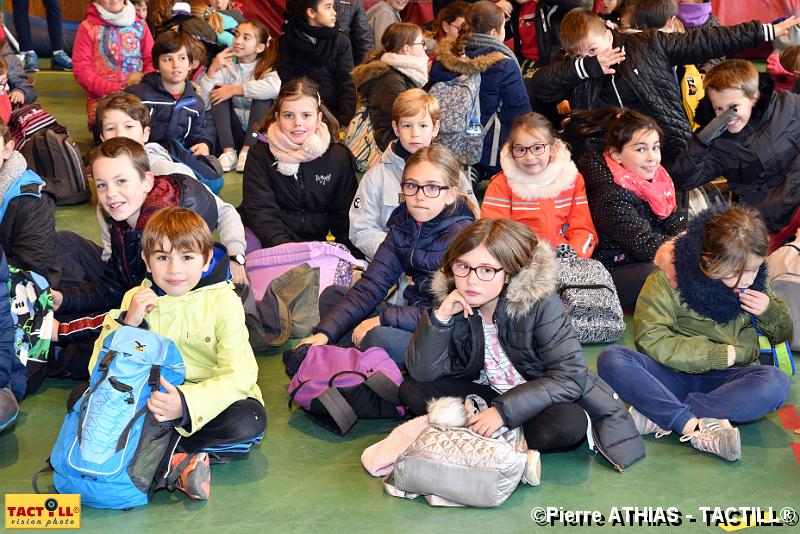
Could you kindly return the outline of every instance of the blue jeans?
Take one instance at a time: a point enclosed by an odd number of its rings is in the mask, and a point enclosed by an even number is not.
[[[693,417],[727,419],[736,422],[746,422],[756,420],[779,408],[787,397],[790,385],[788,377],[777,367],[760,365],[713,370],[700,374],[684,373],[665,366],[646,356],[627,347],[613,345],[602,351],[597,360],[598,373],[619,394],[621,398],[660,427],[681,433],[689,420]]]
[[[405,368],[405,352],[415,332],[409,332],[399,328],[384,326],[377,326],[367,333],[358,349],[363,351],[371,347],[378,347],[383,348],[401,370]],[[320,296],[319,305],[320,318],[324,318],[348,292],[349,288],[336,285],[332,285],[325,289]],[[331,343],[340,346],[352,346],[352,329],[343,335],[339,340],[330,340]],[[370,317],[377,317],[382,310],[393,305],[383,301],[376,308]]]

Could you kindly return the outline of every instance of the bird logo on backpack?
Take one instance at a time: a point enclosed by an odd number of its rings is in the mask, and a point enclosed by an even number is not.
[[[167,452],[175,447],[178,437],[171,424],[158,422],[147,408],[147,401],[152,393],[158,389],[161,377],[173,385],[183,384],[185,376],[185,366],[177,346],[168,338],[140,328],[122,326],[106,337],[94,367],[88,389],[67,414],[49,459],[50,466],[40,471],[34,478],[34,490],[39,491],[35,481],[40,473],[53,470],[55,489],[60,493],[81,493],[82,503],[91,507],[125,509],[149,503],[153,491],[160,485],[155,479],[159,465]]]

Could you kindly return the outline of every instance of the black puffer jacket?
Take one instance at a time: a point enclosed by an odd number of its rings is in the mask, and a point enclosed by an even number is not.
[[[5,250],[9,264],[20,269],[33,271],[45,277],[51,286],[57,287],[61,279],[61,265],[56,252],[55,211],[55,200],[44,188],[44,181],[30,170],[25,170],[25,159],[17,152],[13,152],[11,156],[0,169],[0,182],[7,178],[4,174],[10,172],[12,177],[22,171],[5,191],[0,191],[0,246]]]
[[[356,92],[350,73],[353,68],[353,56],[350,41],[344,33],[334,28],[318,28],[309,26],[305,21],[293,20],[286,24],[283,35],[279,38],[279,61],[277,71],[283,83],[305,76],[315,81],[319,86],[320,95],[323,102],[344,129],[355,114],[356,100]]]
[[[536,250],[529,265],[510,281],[498,302],[494,317],[500,343],[509,360],[526,381],[494,399],[491,404],[498,410],[507,426],[518,427],[554,403],[577,402],[591,416],[596,447],[619,471],[644,456],[644,444],[622,403],[607,383],[588,370],[584,355],[559,298],[554,292],[556,283],[556,267],[552,249],[541,244]],[[406,352],[406,366],[411,377],[418,381],[427,382],[447,377],[463,380],[476,380],[484,366],[484,344],[482,320],[477,312],[468,319],[457,313],[448,324],[440,323],[432,309],[421,317],[420,324]],[[440,302],[449,291],[444,275],[438,272],[433,282]]]
[[[625,264],[652,261],[658,248],[662,243],[683,230],[687,219],[682,213],[676,212],[662,220],[656,216],[645,201],[615,183],[601,152],[587,149],[577,165],[585,181],[592,219],[598,232],[598,245],[594,251],[593,258],[601,262],[609,270]]]
[[[683,106],[680,90],[673,66],[699,63],[733,52],[755,47],[774,38],[772,25],[755,21],[734,26],[702,29],[684,34],[661,32],[653,29],[625,35],[614,32],[614,47],[624,47],[627,59],[614,67],[616,74],[612,75],[612,80],[618,79],[634,92],[641,106],[638,111],[654,117],[665,132],[665,142],[662,148],[663,162],[668,168],[690,137],[692,131]],[[607,81],[596,57],[573,57],[537,70],[530,81],[529,88],[541,101],[554,102],[569,99],[573,110],[593,109],[601,105],[600,91],[607,87]]]
[[[277,163],[266,142],[258,142],[250,152],[242,183],[243,200],[240,209],[243,215],[243,221],[258,237],[263,247],[270,247],[290,242],[325,241],[330,230],[336,241],[346,246],[358,257],[363,256],[349,239],[349,209],[357,188],[354,159],[349,149],[342,144],[331,142],[327,151],[315,160],[301,163],[296,176],[287,176],[277,171]]]
[[[354,68],[352,75],[357,88],[367,102],[370,121],[373,128],[375,139],[381,150],[385,150],[388,145],[395,137],[391,126],[393,104],[399,94],[406,90],[418,87],[411,79],[384,61],[376,60]]]
[[[777,232],[788,223],[800,205],[800,95],[787,92],[775,92],[769,76],[761,76],[760,97],[753,109],[750,120],[740,133],[732,134],[726,131],[707,146],[694,135],[674,164],[671,173],[677,189],[690,190],[721,176],[725,177],[738,202],[756,207],[765,219],[770,232]],[[698,108],[710,106],[706,97]]]
[[[147,275],[147,269],[142,257],[141,233],[148,219],[159,207],[178,206],[191,209],[200,215],[212,231],[216,228],[218,215],[214,196],[207,188],[195,179],[185,175],[174,174],[169,176],[157,176],[154,188],[147,196],[135,228],[131,229],[125,222],[117,222],[109,218],[111,247],[111,254],[102,277],[96,281],[62,288],[63,301],[58,311],[59,314],[70,314],[107,311],[119,305],[125,292],[134,287],[138,286]]]

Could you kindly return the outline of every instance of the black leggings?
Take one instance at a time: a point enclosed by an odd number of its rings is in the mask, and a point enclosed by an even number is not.
[[[584,440],[588,425],[588,419],[584,410],[574,403],[556,403],[545,409],[522,425],[528,447],[543,452],[549,452],[573,449]],[[407,376],[399,388],[400,400],[414,413],[419,415],[427,413],[427,405],[429,401],[440,397],[449,396],[465,397],[470,394],[477,394],[489,403],[499,394],[490,387],[472,382],[450,378],[443,378],[430,382],[418,382]]]
[[[269,100],[252,100],[248,118],[249,122],[246,132],[233,108],[233,99],[229,99],[218,104],[212,105],[211,110],[220,143],[221,149],[232,148],[239,150],[244,146],[251,147],[256,143],[255,132],[265,117],[273,101]]]

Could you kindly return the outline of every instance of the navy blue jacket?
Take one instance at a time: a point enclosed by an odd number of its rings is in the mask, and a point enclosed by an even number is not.
[[[10,308],[10,301],[8,288],[9,270],[2,247],[0,247],[0,389],[9,387],[18,400],[22,400],[25,394],[27,385],[27,371],[16,355],[14,346],[15,334]]]
[[[205,121],[205,103],[201,96],[197,94],[192,84],[187,81],[182,95],[178,101],[164,88],[159,72],[152,72],[145,75],[141,82],[125,89],[129,93],[136,95],[150,109],[151,123],[150,141],[165,145],[169,139],[178,139],[185,147],[189,148],[200,142],[206,143],[211,149],[213,142],[207,138],[204,131]]]
[[[530,102],[518,63],[499,52],[488,47],[471,49],[468,44],[466,51],[466,57],[458,55],[453,48],[454,42],[446,39],[440,45],[429,75],[428,87],[438,82],[448,81],[461,75],[481,73],[480,96],[481,124],[485,125],[497,110],[501,125],[498,149],[498,158],[493,166],[491,160],[491,148],[493,140],[493,130],[488,131],[484,140],[484,147],[480,164],[495,172],[499,171],[499,150],[505,142],[510,132],[511,125],[516,118],[532,111]]]
[[[432,276],[439,268],[444,253],[459,231],[474,220],[474,215],[464,201],[459,199],[452,209],[446,209],[435,218],[419,225],[411,216],[403,203],[395,209],[387,222],[388,231],[387,236],[376,252],[373,260],[361,278],[319,324],[314,331],[326,334],[331,342],[336,342],[347,332],[372,315],[392,287],[404,272],[414,281],[406,287],[403,295],[408,306],[390,306],[380,313],[380,325],[394,327],[411,332],[415,331],[420,317],[433,302],[431,283]]]

